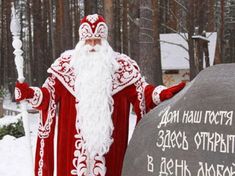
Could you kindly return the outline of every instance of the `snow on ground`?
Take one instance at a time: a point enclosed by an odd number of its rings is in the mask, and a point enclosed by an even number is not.
[[[29,168],[31,160],[28,156],[29,150],[27,144],[28,141],[26,140],[25,136],[18,138],[16,138],[12,136],[6,135],[6,137],[5,135],[1,141],[0,139],[0,176],[33,176],[30,172],[30,168]],[[32,151],[36,151],[35,150],[36,144],[36,139],[38,124],[38,114],[29,114],[29,122],[31,134],[31,143]],[[22,117],[19,116],[21,115],[11,116],[8,115],[3,118],[0,119],[0,126],[7,125],[11,123],[17,122],[18,119]],[[4,100],[4,108],[10,109],[14,111],[20,111],[19,107],[16,103],[12,103],[9,99],[5,99],[7,100]],[[34,156],[34,152],[33,153]]]
[[[12,136],[7,135],[1,140],[0,141],[0,176],[33,176],[31,175],[29,165],[30,167],[30,158],[26,156],[28,152],[27,145],[27,141],[25,137],[16,138]],[[31,144],[32,150],[34,155],[36,144],[36,140],[38,124],[38,120],[39,114],[29,114],[29,119],[31,135]],[[7,125],[7,124],[17,122],[18,117],[20,116],[4,116],[6,117],[0,119],[0,126]],[[135,116],[133,113],[129,113],[131,114],[130,120],[130,124],[129,139],[133,132],[136,120]],[[6,107],[9,109],[15,110],[19,110],[17,105],[14,103],[9,102],[11,101],[4,101],[4,107]]]
[[[27,142],[25,137],[16,138],[12,136],[7,135],[1,140],[0,141],[0,176],[33,176],[29,173],[30,171],[31,170],[27,167],[30,165],[30,158],[27,157],[28,150],[27,146]],[[35,151],[36,142],[37,120],[37,115],[30,115],[30,123],[31,139],[32,151]],[[8,116],[7,119],[13,118],[14,119],[16,117],[12,116]]]

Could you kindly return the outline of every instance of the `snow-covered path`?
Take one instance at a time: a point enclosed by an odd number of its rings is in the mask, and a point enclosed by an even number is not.
[[[24,136],[19,138],[16,138],[12,136],[7,135],[1,140],[0,141],[0,176],[32,176],[30,173],[30,169],[27,167],[30,165],[30,161],[26,154],[27,152],[26,139]],[[38,114],[36,115],[30,115],[30,128],[31,134],[32,150],[35,151],[36,142],[37,124]],[[8,116],[1,119],[0,118],[0,123],[6,124],[7,122],[6,121],[10,122],[15,121],[11,119],[17,119],[13,116]]]

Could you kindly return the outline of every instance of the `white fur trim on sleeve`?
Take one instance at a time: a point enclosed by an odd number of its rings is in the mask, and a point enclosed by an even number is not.
[[[157,105],[161,102],[160,97],[161,96],[159,96],[162,91],[166,89],[167,89],[167,87],[160,85],[161,86],[157,86],[154,90],[152,94],[152,99],[155,105],[156,104]]]
[[[14,93],[15,97],[16,100],[21,98],[22,94],[19,88],[15,87]]]
[[[36,87],[29,87],[32,88],[34,90],[34,94],[33,98],[29,99],[28,100],[31,105],[35,108],[39,106],[42,102],[43,96],[43,94],[40,88]]]

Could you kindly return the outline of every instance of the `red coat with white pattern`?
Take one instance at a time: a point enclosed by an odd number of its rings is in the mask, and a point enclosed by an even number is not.
[[[42,88],[36,90],[34,97],[31,102],[35,108],[39,109],[41,113],[35,161],[35,175],[40,176],[53,176],[53,173],[58,176],[87,175],[88,171],[93,176],[120,176],[124,157],[128,141],[128,134],[129,120],[130,104],[132,104],[137,115],[137,122],[146,113],[160,102],[154,86],[147,84],[141,76],[136,62],[125,55],[117,53],[114,55],[121,67],[115,74],[113,78],[113,89],[114,109],[112,117],[114,127],[113,136],[114,141],[108,153],[104,156],[98,156],[88,159],[88,155],[84,149],[82,137],[76,129],[76,116],[74,84],[75,80],[74,70],[69,65],[71,58],[71,51],[57,59],[48,70],[51,75],[46,81]],[[58,108],[58,116],[56,114]]]

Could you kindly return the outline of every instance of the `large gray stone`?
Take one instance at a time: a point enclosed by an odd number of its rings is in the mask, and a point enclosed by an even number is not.
[[[170,100],[164,102],[150,112],[140,121],[135,130],[127,150],[123,167],[122,176],[202,176],[230,176],[235,175],[235,82],[235,64],[221,64],[206,69],[200,72],[198,76],[178,94]]]

